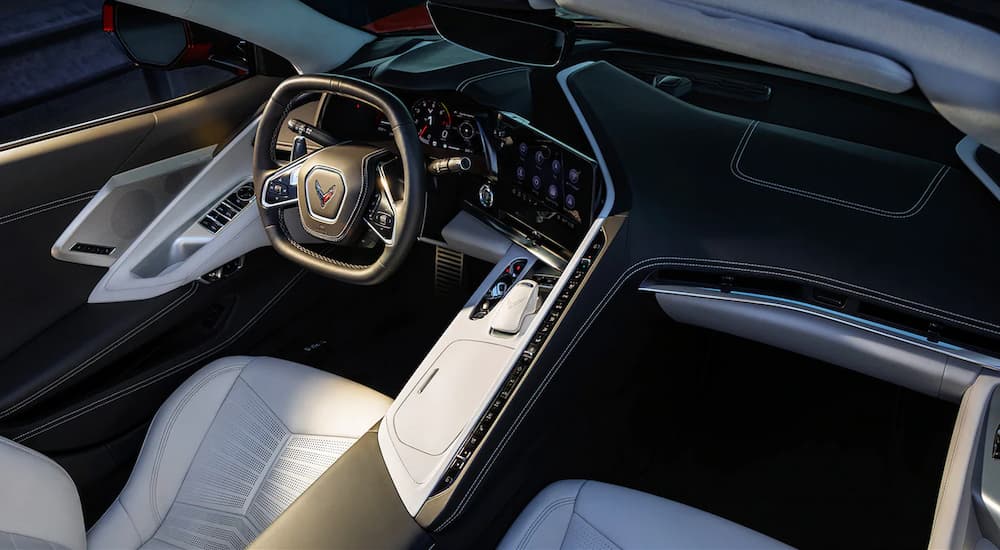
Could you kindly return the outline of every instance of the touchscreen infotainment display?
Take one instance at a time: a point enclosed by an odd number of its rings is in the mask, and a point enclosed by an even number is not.
[[[534,237],[546,240],[566,251],[573,251],[582,239],[592,222],[595,197],[595,163],[581,154],[530,127],[508,117],[500,116],[498,131],[498,187],[496,195],[496,209],[501,220]]]

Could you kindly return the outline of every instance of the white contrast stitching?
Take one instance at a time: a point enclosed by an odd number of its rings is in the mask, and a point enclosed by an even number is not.
[[[531,524],[517,545],[517,549],[521,550],[525,549],[537,530],[552,513],[557,509],[569,504],[575,504],[576,496],[572,497],[565,497],[556,500],[548,504],[539,514]]]
[[[0,412],[0,418],[5,418],[37,400],[106,356],[179,306],[197,292],[197,284],[191,284],[190,288],[184,293],[155,314],[134,327],[110,344],[62,375],[23,399]]]
[[[212,348],[174,366],[158,372],[152,376],[138,381],[133,384],[85,405],[12,438],[16,442],[25,441],[108,404],[157,382],[223,349],[241,336],[272,308],[301,278],[306,272],[301,269],[257,314],[245,323],[241,329]]]
[[[916,215],[924,208],[950,170],[948,166],[941,165],[917,201],[908,209],[904,211],[890,211],[788,186],[747,175],[739,166],[751,138],[760,121],[751,121],[744,132],[737,147],[732,156],[730,166],[730,171],[734,177],[752,184],[795,195],[880,216],[897,219],[905,219]]]
[[[768,267],[736,262],[696,258],[672,257],[655,257],[638,261],[624,271],[610,288],[602,299],[594,308],[549,371],[545,373],[544,377],[501,440],[500,444],[491,453],[484,468],[477,474],[471,487],[465,494],[454,512],[434,531],[441,532],[460,516],[497,459],[502,453],[507,444],[544,390],[587,331],[612,298],[632,275],[644,269],[666,266],[675,266],[698,267],[714,269],[725,269],[783,276],[806,281],[810,279],[782,273],[778,271],[767,271],[762,269],[735,268],[725,265],[715,265],[695,262],[711,262],[758,267]],[[1000,333],[952,319],[951,321],[996,334]],[[919,309],[896,302],[895,305],[919,312]],[[837,281],[844,285],[860,289],[864,288]],[[835,281],[834,279],[813,275],[813,277]],[[996,325],[973,319],[972,320],[996,327]],[[876,294],[883,294],[867,289],[863,289]],[[796,270],[785,270],[791,272]]]
[[[456,87],[456,91],[463,92],[465,88],[473,83],[482,80],[528,70],[530,70],[526,67],[511,67],[490,72],[472,76],[464,80]]]
[[[1,216],[0,217],[0,225],[16,221],[55,209],[91,199],[96,195],[98,191],[88,191],[27,208]]]

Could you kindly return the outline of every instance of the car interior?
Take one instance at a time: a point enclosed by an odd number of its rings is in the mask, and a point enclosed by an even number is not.
[[[7,248],[0,294],[0,549],[615,548],[999,548],[1000,536],[1000,298],[995,291],[1000,252],[990,239],[1000,233],[1000,6],[971,0],[354,0],[44,0],[0,11],[0,67],[10,78],[0,89],[0,233]]]

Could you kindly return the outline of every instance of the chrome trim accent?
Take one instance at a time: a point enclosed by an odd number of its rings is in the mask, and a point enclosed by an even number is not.
[[[1000,359],[950,344],[930,341],[925,337],[914,333],[819,306],[795,300],[754,293],[736,291],[724,292],[718,289],[691,286],[660,284],[644,282],[639,287],[638,291],[659,294],[664,294],[749,304],[779,308],[806,314],[842,324],[903,343],[1000,371]]]
[[[366,215],[362,215],[362,217],[371,230],[382,240],[385,245],[392,246],[395,241],[397,224],[396,223],[397,211],[395,205],[396,200],[392,193],[385,173],[384,166],[398,159],[394,159],[381,162],[377,165],[377,170],[379,174],[379,184],[383,192],[389,198],[388,202],[393,218],[393,223],[391,236],[388,240],[382,237],[381,233],[376,229]]]
[[[955,151],[966,166],[997,199],[1000,200],[1000,184],[991,177],[979,163],[976,158],[976,153],[981,144],[971,136],[967,136],[955,145]]]

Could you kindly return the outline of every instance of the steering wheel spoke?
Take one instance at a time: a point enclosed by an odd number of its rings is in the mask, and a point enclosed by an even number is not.
[[[397,183],[397,178],[401,178],[398,168],[398,156],[380,163],[377,168],[377,185],[373,193],[372,199],[365,214],[365,222],[386,246],[392,246],[395,242],[395,232],[397,213],[402,201],[398,199],[393,189]]]

